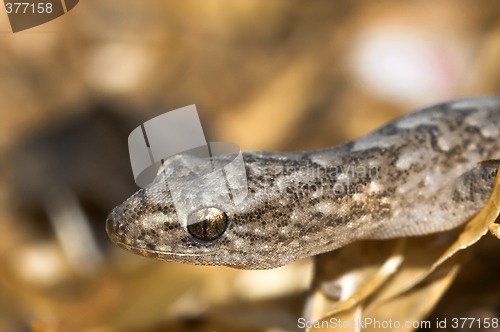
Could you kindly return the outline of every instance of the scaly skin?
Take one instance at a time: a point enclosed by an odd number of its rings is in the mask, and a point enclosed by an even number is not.
[[[496,167],[477,167],[479,161],[500,158],[500,98],[478,98],[441,104],[414,113],[395,121],[360,139],[335,147],[320,150],[289,153],[251,152],[243,154],[249,191],[244,201],[233,207],[218,201],[218,193],[208,192],[187,186],[169,187],[166,183],[171,175],[183,181],[191,177],[185,166],[196,163],[195,157],[177,156],[169,159],[152,184],[140,190],[111,212],[107,220],[107,231],[113,242],[128,251],[161,260],[201,265],[222,265],[246,269],[266,269],[281,266],[300,258],[330,251],[360,239],[384,239],[422,235],[448,230],[461,225],[481,210],[490,195],[496,174]],[[218,238],[207,241],[196,239],[187,228],[187,217],[178,216],[172,197],[172,187],[180,199],[198,202],[191,212],[206,208],[215,207],[227,214],[227,224]],[[221,157],[216,162],[227,162],[227,158]]]

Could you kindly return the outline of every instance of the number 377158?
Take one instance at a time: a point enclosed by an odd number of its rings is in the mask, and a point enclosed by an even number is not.
[[[29,13],[34,14],[43,14],[48,13],[48,14],[52,13],[53,8],[52,7],[52,3],[47,3],[41,2],[37,3],[17,2],[10,3],[5,3],[6,10],[7,14],[25,14]]]

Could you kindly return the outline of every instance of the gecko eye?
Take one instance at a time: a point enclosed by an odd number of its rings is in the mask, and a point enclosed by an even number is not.
[[[217,208],[211,207],[209,208],[204,208],[194,212],[189,215],[187,223],[187,229],[190,234],[198,240],[207,241],[214,240],[222,235],[227,227],[228,219],[226,213]]]

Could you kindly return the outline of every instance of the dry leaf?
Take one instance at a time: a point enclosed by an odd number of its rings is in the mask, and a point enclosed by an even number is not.
[[[329,319],[318,321],[311,323],[311,327],[306,329],[307,332],[313,331],[315,332],[326,331],[330,331],[355,332],[359,331],[359,327],[354,323],[358,321],[362,318],[362,307],[359,305],[346,310],[341,312]]]
[[[384,331],[412,331],[418,328],[436,328],[436,322],[426,321],[425,318],[434,307],[448,288],[455,278],[460,268],[464,255],[461,253],[456,255],[445,264],[440,266],[429,278],[419,284],[415,287],[393,299],[375,307],[371,306],[372,310],[365,310],[364,316],[382,324],[392,322],[390,326],[384,329]],[[368,332],[375,331],[380,331],[380,327],[376,325],[367,326],[362,330]]]
[[[433,265],[432,269],[434,269],[458,251],[466,248],[477,242],[488,230],[495,227],[490,225],[496,225],[495,222],[500,212],[500,176],[497,174],[494,187],[492,193],[483,209],[470,221],[467,224],[457,240],[453,244]]]
[[[404,259],[398,271],[393,276],[389,282],[385,284],[378,292],[376,297],[371,301],[370,306],[377,306],[381,303],[398,295],[414,287],[429,275],[434,262],[442,255],[457,237],[456,231],[440,234],[436,234],[415,238],[408,238],[402,255]]]
[[[329,319],[335,314],[349,310],[354,307],[377,290],[397,269],[402,260],[401,254],[405,240],[396,241],[368,241],[344,248],[337,252],[330,255],[325,255],[319,258],[317,275],[315,279],[315,290],[309,298],[306,308],[306,316],[308,320],[322,320]]]

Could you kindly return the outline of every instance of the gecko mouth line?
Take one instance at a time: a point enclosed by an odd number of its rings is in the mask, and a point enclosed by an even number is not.
[[[143,255],[146,253],[152,256],[156,256],[160,255],[166,260],[169,256],[173,258],[191,257],[196,256],[196,257],[203,256],[210,256],[212,253],[176,253],[167,251],[163,251],[155,249],[142,248],[135,246],[130,245],[118,240],[116,237],[112,238],[112,239],[115,244],[127,250]]]

